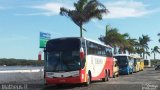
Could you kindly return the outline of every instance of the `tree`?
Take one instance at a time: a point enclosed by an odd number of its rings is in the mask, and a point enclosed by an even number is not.
[[[142,52],[140,53],[143,54],[143,58],[145,58],[145,53],[148,52],[149,47],[148,46],[148,42],[150,42],[151,41],[149,36],[147,35],[142,35],[142,37],[139,37],[139,48]]]
[[[60,8],[60,15],[69,17],[74,23],[80,27],[80,37],[84,37],[82,36],[82,32],[83,30],[87,31],[83,28],[83,24],[88,22],[89,21],[93,18],[96,18],[100,20],[102,19],[102,15],[103,13],[107,13],[109,12],[104,5],[99,2],[96,0],[79,0],[77,1],[79,2],[75,3],[74,4],[75,9],[74,10],[70,10],[63,7]]]
[[[150,56],[150,52],[148,51],[144,52],[146,53],[146,58],[147,60],[147,55]]]
[[[136,53],[136,50],[137,44],[139,42],[135,41],[138,39],[130,38],[130,37],[126,40],[128,41],[128,45],[125,49],[130,53]]]
[[[117,48],[121,48],[119,49],[120,53],[124,52],[125,54],[125,49],[128,45],[129,44],[127,40],[125,39],[130,36],[126,33],[125,34],[121,34],[119,33],[117,28],[112,28],[108,25],[106,25],[106,32],[105,36],[102,36],[102,34],[99,38],[99,40],[103,42],[108,45],[112,46],[114,49],[114,54],[118,53],[117,52],[116,48],[119,47]]]
[[[129,34],[127,33],[123,33],[125,34],[120,34],[120,41],[119,48],[120,48],[119,52],[122,53],[126,53],[127,48],[131,45],[130,44],[128,40],[129,36]]]
[[[112,28],[108,25],[106,25],[106,31],[105,36],[102,36],[102,34],[99,38],[99,40],[103,42],[108,45],[112,46],[114,49],[114,54],[116,54],[116,48],[119,44],[120,42],[119,37],[120,39],[120,36],[117,29],[116,28]]]
[[[155,46],[152,50],[151,48],[151,53],[155,54],[154,55],[154,61],[156,58],[156,53],[159,53],[160,54],[159,48],[160,49],[158,46]]]

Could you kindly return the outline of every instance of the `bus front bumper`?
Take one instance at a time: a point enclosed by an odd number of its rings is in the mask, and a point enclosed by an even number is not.
[[[78,77],[74,77],[60,78],[50,78],[46,77],[45,79],[45,83],[48,85],[61,84],[75,84],[82,83],[82,81],[79,76]]]
[[[126,67],[124,68],[120,68],[119,71],[120,74],[128,74],[128,68]]]

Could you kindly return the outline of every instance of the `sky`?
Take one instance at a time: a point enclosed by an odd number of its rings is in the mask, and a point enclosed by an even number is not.
[[[79,27],[75,24],[67,17],[59,15],[60,7],[64,7],[73,10],[73,3],[78,1],[76,0],[0,0],[0,58],[5,58],[28,59],[32,59],[37,60],[39,51],[43,51],[44,50],[39,48],[39,37],[40,32],[50,33],[52,38],[80,36]],[[160,31],[160,0],[98,0],[103,4],[104,4],[109,11],[109,13],[103,15],[103,20],[92,19],[92,20],[84,25],[84,28],[88,31],[83,33],[84,37],[99,41],[98,40],[99,35],[105,35],[105,28],[107,24],[114,28],[118,29],[120,33],[128,33],[133,38],[138,38],[143,35],[147,35],[152,39],[149,43],[150,49],[156,46],[160,46],[160,44],[158,41],[159,37],[157,35]],[[160,59],[160,55],[157,54],[156,57]],[[152,54],[150,58],[154,58]]]

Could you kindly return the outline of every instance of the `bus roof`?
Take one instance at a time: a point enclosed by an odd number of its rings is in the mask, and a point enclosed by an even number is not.
[[[104,46],[111,48],[113,48],[109,45],[106,45],[103,43],[93,40],[83,37],[84,40],[85,38],[85,40],[93,42],[101,45]],[[80,39],[80,37],[62,37],[60,38],[50,39],[51,41],[57,39],[69,39],[76,38]]]

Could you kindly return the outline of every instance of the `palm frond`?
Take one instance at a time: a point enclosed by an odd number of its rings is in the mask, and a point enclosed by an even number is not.
[[[105,36],[102,36],[102,35],[98,38],[101,42],[105,42]]]
[[[160,53],[159,49],[160,49],[158,46],[155,46],[155,47],[151,49],[151,53]]]
[[[70,10],[67,9],[63,7],[61,7],[60,10],[60,15],[63,15],[68,16],[70,11]]]
[[[150,52],[144,52],[149,56],[150,56]]]
[[[91,18],[96,18],[100,20],[102,19],[102,13],[107,13],[108,11],[104,5],[100,3],[96,0],[90,0],[84,8],[83,16],[84,14],[86,18],[85,20],[87,20],[84,22],[88,22]]]
[[[123,37],[129,37],[129,34],[127,33],[122,34]]]
[[[87,4],[88,0],[80,0],[76,3],[74,3],[74,5],[77,11],[82,12],[84,8],[85,5]]]

